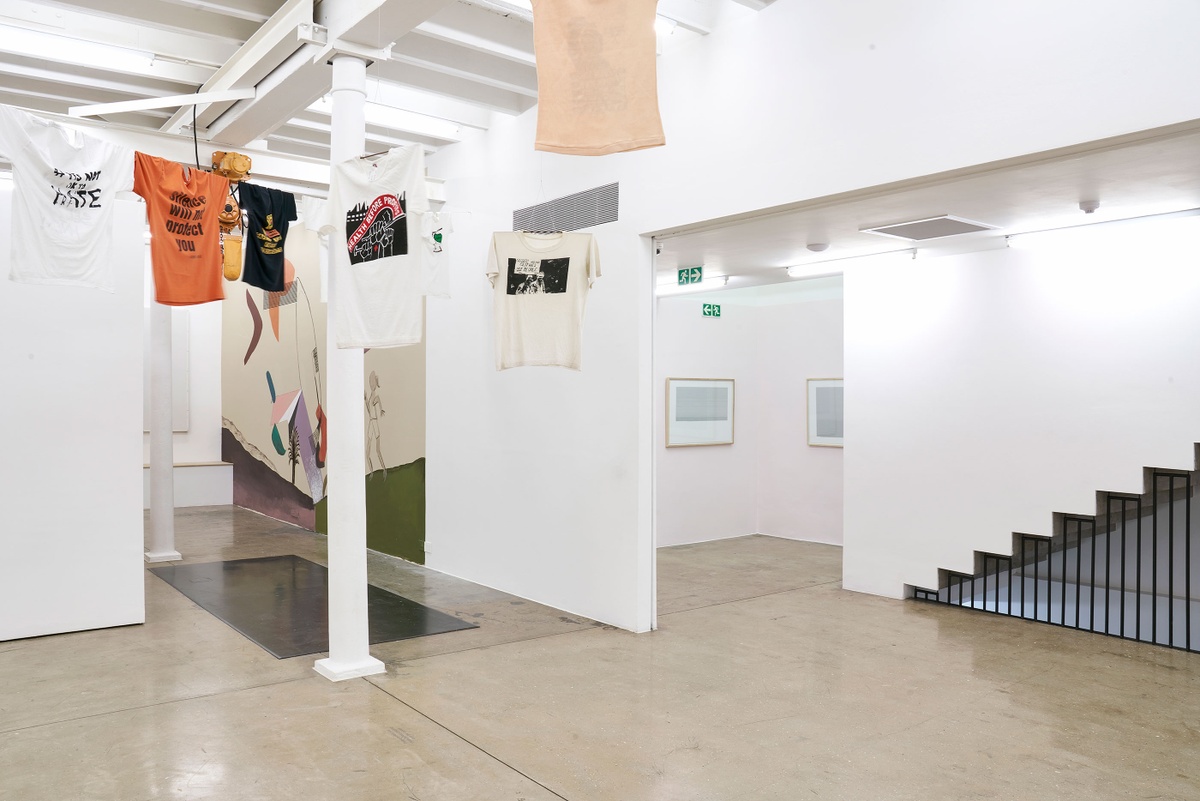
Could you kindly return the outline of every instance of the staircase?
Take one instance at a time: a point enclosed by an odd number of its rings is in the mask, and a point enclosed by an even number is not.
[[[1200,651],[1200,524],[1193,520],[1193,503],[1200,472],[1146,468],[1143,494],[1098,492],[1096,516],[1055,514],[1052,537],[1014,533],[1012,555],[977,552],[973,574],[941,570],[938,590],[915,588],[915,599],[958,606],[1191,651]],[[1200,467],[1200,444],[1195,451]]]

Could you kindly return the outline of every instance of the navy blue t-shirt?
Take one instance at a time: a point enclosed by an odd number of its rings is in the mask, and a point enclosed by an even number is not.
[[[243,282],[265,290],[279,292],[284,291],[284,244],[290,221],[297,218],[295,200],[292,194],[275,189],[256,186],[242,181],[238,190],[241,206],[247,217],[245,256],[243,272]]]

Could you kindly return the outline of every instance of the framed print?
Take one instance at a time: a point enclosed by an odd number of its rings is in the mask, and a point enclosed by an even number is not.
[[[667,447],[733,444],[734,403],[734,379],[697,379],[667,378]]]
[[[810,446],[842,447],[844,422],[843,409],[843,379],[807,379],[807,426],[808,442]]]

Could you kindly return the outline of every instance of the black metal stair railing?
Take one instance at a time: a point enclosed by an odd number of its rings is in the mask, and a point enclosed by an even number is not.
[[[1011,555],[977,552],[974,573],[941,570],[940,590],[914,588],[915,598],[1193,651],[1200,649],[1200,599],[1194,595],[1192,577],[1200,550],[1192,545],[1199,532],[1193,530],[1192,501],[1196,488],[1198,472],[1152,469],[1146,471],[1147,492],[1141,495],[1114,492],[1100,493],[1096,516],[1057,514],[1052,538],[1016,532]]]

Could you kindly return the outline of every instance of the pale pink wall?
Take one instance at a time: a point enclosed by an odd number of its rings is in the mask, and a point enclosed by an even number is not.
[[[707,297],[695,296],[661,298],[657,302],[655,330],[655,408],[664,424],[666,378],[731,378],[735,381],[734,444],[726,445],[666,448],[662,425],[656,438],[657,468],[657,542],[660,547],[754,534],[757,523],[755,481],[758,429],[753,401],[758,376],[755,364],[755,307],[723,303],[720,319],[702,317],[701,308]]]
[[[812,447],[807,444],[806,413],[807,378],[842,378],[843,308],[841,298],[808,302],[756,307],[755,314],[758,389],[754,398],[759,437],[756,465],[757,511],[757,532],[773,536],[838,544],[842,543],[842,448]]]
[[[730,446],[666,448],[662,436],[657,437],[657,542],[660,547],[761,533],[785,538],[841,544],[842,536],[842,449],[808,447],[806,429],[806,379],[842,376],[842,305],[839,278],[722,293],[659,298],[655,324],[655,409],[664,410],[666,377],[735,379],[735,443]],[[714,301],[722,303],[721,319],[702,318],[701,304]]]

